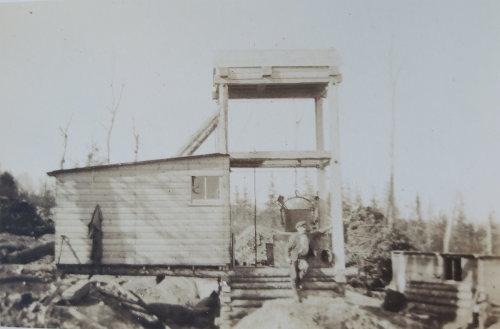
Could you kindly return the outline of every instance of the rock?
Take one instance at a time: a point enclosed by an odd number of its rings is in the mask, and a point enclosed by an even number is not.
[[[13,305],[21,303],[22,299],[22,295],[19,293],[15,293],[13,294],[7,295],[6,301],[5,302],[5,306],[9,307]]]
[[[385,310],[393,312],[398,312],[402,310],[407,306],[407,302],[405,296],[400,292],[391,289],[387,289],[384,301],[381,307]]]
[[[92,319],[85,315],[80,312],[73,307],[53,306],[46,321],[45,326],[53,328],[75,329],[79,328],[86,329],[105,329],[106,327],[101,325]]]
[[[26,294],[22,294],[21,298],[21,302],[24,304],[28,304],[28,305],[34,302],[33,297],[31,293],[24,293]]]
[[[156,276],[151,276],[149,277],[142,277],[126,278],[129,280],[121,286],[125,290],[129,290],[136,293],[147,303],[153,303],[158,302],[177,305],[194,306],[199,301],[198,294],[198,290],[194,280],[192,278],[178,277],[167,277],[159,284],[156,283]]]
[[[212,292],[215,291],[217,292],[219,289],[219,283],[217,279],[195,278],[191,279],[194,280],[197,290],[197,294],[199,299],[203,299],[212,295]]]
[[[94,283],[84,280],[82,280],[77,282],[64,291],[61,295],[61,298],[65,300],[75,302],[79,300],[88,294],[90,290]]]

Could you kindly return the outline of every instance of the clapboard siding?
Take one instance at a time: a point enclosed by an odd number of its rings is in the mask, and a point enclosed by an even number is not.
[[[229,219],[226,220],[217,218],[218,219],[206,220],[193,220],[185,221],[187,220],[163,219],[147,219],[147,225],[155,227],[158,226],[183,227],[187,225],[194,226],[225,226],[229,225]],[[121,227],[133,227],[137,226],[137,220],[133,219],[120,219],[119,221],[103,220],[103,227],[111,229],[116,226]],[[61,221],[57,228],[69,227],[73,225],[70,221]],[[84,219],[80,220],[84,222]],[[85,223],[86,228],[87,223]],[[142,224],[142,221],[139,222]]]
[[[191,201],[191,195],[145,195],[141,194],[137,195],[114,195],[116,194],[108,195],[99,195],[85,194],[67,195],[59,194],[57,204],[60,205],[65,202],[97,202],[95,201],[104,202],[138,202],[159,201],[167,203],[171,202],[182,201],[184,205],[185,203]]]
[[[144,220],[184,220],[188,219],[195,220],[204,220],[206,221],[220,219],[222,220],[229,219],[229,213],[226,212],[221,213],[206,213],[202,214],[190,213],[172,213],[150,214],[144,214],[140,215],[136,214],[110,214],[108,213],[104,219],[104,223],[113,221],[130,220],[135,220],[139,219]],[[68,221],[71,220],[77,220],[84,221],[87,225],[90,220],[93,210],[90,212],[79,214],[55,214],[54,219],[63,225],[70,225]]]
[[[56,252],[61,264],[89,263],[92,242],[87,235],[89,222],[97,204],[101,206],[103,217],[103,264],[221,265],[230,263],[229,247],[230,243],[229,170],[229,160],[228,156],[214,155],[213,157],[174,159],[150,163],[139,163],[105,167],[97,167],[91,170],[56,172],[56,206],[54,218],[56,223]],[[191,176],[221,176],[220,201],[215,204],[191,204]],[[66,236],[72,248],[65,242],[61,245],[61,235]]]
[[[199,228],[193,229],[192,227],[184,226],[169,226],[171,227],[160,225],[149,225],[145,226],[139,225],[132,226],[103,226],[103,231],[113,232],[128,233],[161,233],[194,232],[198,231],[201,232],[223,232],[225,227],[221,225],[217,226],[203,226]],[[88,231],[87,227],[79,225],[81,226],[69,226],[65,227],[67,233],[85,233]]]
[[[174,240],[189,239],[198,239],[221,238],[222,234],[220,231],[218,235],[213,232],[199,231],[192,231],[187,232],[167,232],[163,233],[157,232],[144,233],[140,233],[132,232],[134,233],[112,232],[104,232],[105,236],[109,239],[135,239],[133,240],[144,239],[150,240],[155,239],[163,239],[165,240],[170,239]],[[88,240],[87,233],[69,232],[65,232],[56,228],[59,238],[60,240],[60,235],[64,235],[68,237],[72,241],[76,239]]]
[[[103,195],[115,195],[116,193],[120,193],[120,195],[185,195],[190,196],[191,194],[190,189],[184,188],[152,188],[136,189],[132,188],[114,189],[93,189],[89,188],[85,189],[73,188],[65,188],[64,186],[60,186],[57,190],[58,195]]]
[[[185,207],[156,207],[144,208],[139,205],[135,208],[125,208],[113,207],[107,208],[101,207],[103,215],[106,214],[135,214],[152,215],[162,213],[178,214],[185,213],[198,215],[200,218],[205,214],[213,214],[215,213],[220,214],[224,213],[227,208],[210,206],[204,207],[191,207],[189,204]],[[63,215],[69,214],[84,215],[93,213],[95,207],[81,208],[77,207],[71,208],[63,208],[58,206],[54,208],[58,215],[57,217],[63,217]],[[99,202],[94,203],[98,204]]]
[[[132,244],[133,245],[137,244],[138,245],[174,245],[185,246],[196,245],[200,246],[207,245],[226,245],[227,243],[226,239],[214,239],[210,238],[200,239],[183,239],[179,240],[169,239],[135,239],[137,238],[129,239],[118,239],[106,238],[106,235],[103,239],[103,243],[107,246],[120,246]],[[75,239],[72,243],[72,247],[75,248],[79,246],[86,246],[90,247],[92,245],[92,241],[89,239]]]

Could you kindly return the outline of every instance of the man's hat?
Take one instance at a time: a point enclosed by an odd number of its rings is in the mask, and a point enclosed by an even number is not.
[[[295,227],[296,227],[297,230],[299,227],[306,227],[306,222],[304,221],[300,221],[298,222],[297,222]]]

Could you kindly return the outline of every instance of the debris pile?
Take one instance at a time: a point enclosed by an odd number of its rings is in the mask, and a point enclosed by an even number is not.
[[[160,280],[155,277],[119,277],[100,275],[91,277],[80,275],[69,275],[63,279],[57,279],[54,265],[6,265],[1,267],[0,276],[0,300],[1,325],[17,327],[80,328],[215,328],[214,319],[218,314],[218,284],[216,280],[175,277],[167,277]],[[208,292],[208,288],[213,288],[217,291]]]
[[[253,225],[250,225],[241,233],[235,238],[235,259],[239,265],[255,265],[255,229]],[[267,261],[266,248],[266,243],[273,243],[273,235],[275,234],[271,228],[261,226],[257,226],[257,261],[259,265]]]

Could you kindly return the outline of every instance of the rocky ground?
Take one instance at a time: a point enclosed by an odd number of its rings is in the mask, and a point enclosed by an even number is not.
[[[2,233],[0,237],[0,296],[0,325],[10,327],[67,328],[215,328],[214,319],[218,311],[218,293],[219,285],[216,279],[210,279],[179,277],[133,276],[77,275],[67,275],[60,279],[58,275],[54,260],[53,236],[44,236],[38,239]]]
[[[212,279],[169,277],[160,280],[156,277],[95,276],[90,279],[86,276],[69,275],[62,279],[57,279],[54,265],[29,265],[2,265],[0,273],[0,297],[1,325],[14,327],[63,328],[214,328],[214,318],[217,314],[218,306],[218,282]]]
[[[150,276],[68,275],[59,278],[53,254],[46,254],[46,243],[53,243],[53,237],[47,236],[38,239],[0,234],[0,248],[3,263],[0,267],[0,325],[9,327],[66,328],[155,328],[190,329],[215,328],[214,319],[219,316],[218,279],[174,276]],[[346,329],[379,328],[397,329],[404,328],[424,329],[439,328],[438,324],[429,317],[384,311],[381,306],[384,300],[385,292],[368,291],[363,287],[355,288],[348,286],[345,298],[329,298],[309,297],[299,303],[289,300],[276,300],[267,302],[259,309],[241,320],[237,325],[237,329],[264,328],[339,328]],[[5,264],[13,260],[24,261],[31,260],[30,264]],[[248,250],[242,247],[240,256],[251,258]],[[266,245],[264,236],[260,245]]]

